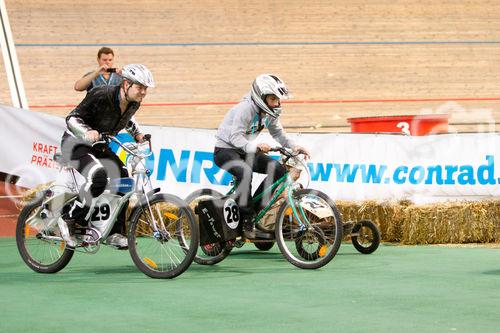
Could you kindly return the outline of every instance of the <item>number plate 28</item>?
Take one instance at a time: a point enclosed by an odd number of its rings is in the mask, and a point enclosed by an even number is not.
[[[224,219],[226,224],[232,229],[236,229],[238,226],[240,220],[240,216],[239,207],[235,201],[235,200],[230,198],[225,201],[224,206]]]

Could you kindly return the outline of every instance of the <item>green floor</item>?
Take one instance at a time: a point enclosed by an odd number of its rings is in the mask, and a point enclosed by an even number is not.
[[[104,247],[95,255],[76,254],[69,265],[60,273],[49,275],[36,274],[25,266],[17,252],[14,239],[0,239],[0,332],[239,332],[500,332],[500,249],[470,248],[382,246],[372,255],[359,255],[349,243],[343,244],[337,257],[323,269],[312,271],[301,270],[287,263],[281,256],[276,246],[269,252],[260,252],[251,245],[247,245],[216,266],[200,266],[194,263],[187,272],[173,280],[156,280],[148,278],[135,268],[127,251],[118,251]]]

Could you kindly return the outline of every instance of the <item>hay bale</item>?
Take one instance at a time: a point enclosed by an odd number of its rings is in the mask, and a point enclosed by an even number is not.
[[[490,200],[471,202],[470,201],[421,205],[417,205],[407,201],[388,201],[384,202],[370,201],[357,202],[353,201],[336,201],[344,222],[351,221],[359,221],[365,219],[372,220],[380,228],[382,240],[388,242],[400,242],[404,244],[430,244],[483,243],[500,242],[500,200]]]
[[[405,244],[477,243],[486,243],[500,241],[498,230],[499,224],[498,210],[500,209],[500,201],[480,201],[476,202],[464,202],[442,203],[423,205],[412,205],[407,207],[404,211],[403,236],[401,242]]]
[[[380,202],[372,200],[360,202],[350,201],[337,201],[336,203],[342,215],[343,222],[352,221],[356,222],[358,221],[367,219],[372,221],[379,227],[383,241],[392,242],[399,242],[402,237],[402,232],[403,216],[402,211],[406,208],[409,203],[405,201],[393,202]]]
[[[500,200],[491,200],[486,202],[485,203],[485,207],[487,211],[488,217],[488,218],[492,220],[495,227],[494,236],[494,242],[499,243],[500,243]]]
[[[20,210],[27,204],[28,204],[34,200],[39,193],[49,188],[53,183],[54,182],[48,182],[26,190],[20,194],[22,196],[17,200],[16,201],[16,205],[19,210]]]

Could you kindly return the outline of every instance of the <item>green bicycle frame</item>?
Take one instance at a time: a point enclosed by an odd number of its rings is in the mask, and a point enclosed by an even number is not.
[[[288,189],[287,195],[287,199],[292,209],[293,214],[299,223],[301,228],[310,226],[308,220],[301,206],[298,204],[298,210],[293,199],[292,194],[292,186],[295,182],[290,178],[288,173],[287,173],[271,185],[263,190],[262,193],[252,199],[253,204],[266,194],[275,191],[270,201],[263,209],[262,208],[252,222],[256,225],[267,213],[285,190]],[[233,186],[226,195],[230,195],[234,193],[237,186],[236,181],[233,181]]]

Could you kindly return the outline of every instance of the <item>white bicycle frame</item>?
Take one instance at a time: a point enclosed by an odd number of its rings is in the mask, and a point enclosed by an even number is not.
[[[136,193],[139,206],[142,202],[142,197],[146,202],[152,220],[152,227],[155,233],[159,234],[158,223],[154,217],[149,201],[149,195],[158,192],[160,189],[153,189],[148,174],[148,170],[145,164],[145,159],[152,155],[151,143],[149,141],[149,153],[145,154],[138,153],[140,144],[134,143],[129,143],[123,144],[113,136],[105,136],[103,141],[99,141],[95,143],[108,143],[107,139],[116,143],[129,154],[128,159],[132,170],[133,188],[123,195],[117,195],[112,193],[108,188],[98,197],[94,199],[86,220],[93,215],[96,215],[96,209],[100,210],[102,206],[98,203],[108,202],[109,211],[109,215],[100,225],[94,221],[89,221],[90,224],[97,227],[101,233],[99,240],[101,241],[107,238],[122,208],[135,193]],[[51,230],[57,223],[58,218],[61,216],[61,208],[78,197],[78,191],[79,187],[74,167],[67,167],[72,179],[72,186],[64,191],[57,190],[58,185],[54,185],[44,192],[46,197],[36,213],[27,221],[27,225],[34,226],[41,223],[45,226],[38,230]],[[42,232],[41,237],[47,240],[58,241],[63,241],[62,237],[45,234]],[[166,231],[164,225],[161,231]],[[97,211],[98,216],[101,211]],[[160,221],[162,226],[164,221]]]

